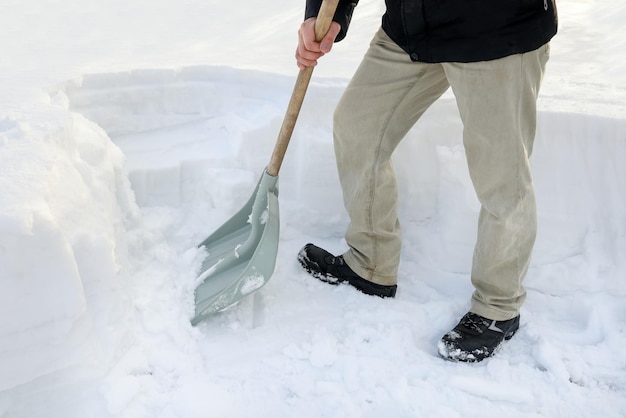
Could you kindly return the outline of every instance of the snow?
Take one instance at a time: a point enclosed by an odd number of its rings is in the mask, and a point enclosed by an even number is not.
[[[365,296],[345,286],[332,287],[311,278],[297,266],[296,253],[308,241],[340,253],[346,221],[334,163],[331,134],[331,113],[379,22],[384,2],[360,2],[348,36],[317,67],[280,174],[280,242],[276,270],[271,279],[251,276],[248,291],[264,285],[234,307],[192,328],[193,292],[204,253],[195,247],[245,203],[269,159],[297,72],[293,54],[304,3],[284,0],[237,6],[214,0],[146,1],[6,0],[0,6],[0,233],[0,414],[1,418],[72,417],[381,417],[558,417],[626,417],[626,133],[626,8],[621,0],[560,0],[560,23],[539,102],[539,123],[533,163],[539,211],[539,235],[526,283],[528,294],[518,334],[491,360],[473,365],[445,362],[437,356],[436,342],[467,310],[471,288],[469,273],[478,207],[467,172],[455,102],[449,92],[432,107],[407,137],[395,155],[404,239],[398,295],[393,301]]]

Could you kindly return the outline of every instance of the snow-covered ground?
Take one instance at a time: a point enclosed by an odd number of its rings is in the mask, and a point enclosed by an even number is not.
[[[0,418],[174,417],[626,417],[626,32],[623,0],[560,0],[560,24],[539,103],[539,125],[533,161],[541,225],[527,284],[528,294],[519,333],[491,360],[475,365],[447,363],[436,354],[436,342],[467,310],[471,289],[469,273],[478,206],[468,177],[454,98],[448,92],[412,130],[394,157],[401,191],[400,213],[404,237],[398,296],[392,301],[365,296],[345,286],[331,287],[312,279],[299,269],[294,255],[309,240],[340,253],[346,221],[335,170],[331,134],[332,110],[378,25],[384,2],[361,1],[349,34],[317,67],[280,175],[281,235],[276,271],[266,286],[233,308],[192,328],[194,282],[203,254],[196,246],[246,201],[269,158],[297,72],[293,55],[304,3],[282,0],[238,4],[216,1],[4,0],[0,5],[0,367]]]

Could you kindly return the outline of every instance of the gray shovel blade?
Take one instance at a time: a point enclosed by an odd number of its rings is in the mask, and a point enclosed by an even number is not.
[[[200,283],[195,290],[195,315],[190,322],[195,325],[204,319],[231,306],[262,287],[269,279],[274,271],[279,238],[278,176],[271,176],[265,170],[253,194],[245,205],[231,218],[199,245],[205,247],[208,254],[203,263],[197,281]]]

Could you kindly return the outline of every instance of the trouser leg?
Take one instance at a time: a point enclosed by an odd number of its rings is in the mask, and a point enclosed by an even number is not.
[[[423,64],[411,62],[409,58],[381,29],[374,38],[356,73],[347,87],[337,107],[334,117],[334,139],[338,170],[346,209],[350,217],[350,223],[345,236],[349,249],[344,255],[345,262],[360,276],[378,284],[391,285],[396,283],[400,251],[400,229],[397,216],[397,191],[395,175],[391,162],[391,156],[397,145],[428,107],[449,87],[443,68],[440,64]]]
[[[522,282],[527,272],[536,235],[536,206],[529,160],[533,145],[536,125],[536,101],[548,56],[548,45],[537,50],[496,60],[476,63],[444,63],[444,68],[455,95],[464,126],[463,137],[471,178],[481,205],[477,241],[475,246],[471,276],[475,291],[472,298],[471,311],[491,319],[506,320],[517,316],[526,295]]]

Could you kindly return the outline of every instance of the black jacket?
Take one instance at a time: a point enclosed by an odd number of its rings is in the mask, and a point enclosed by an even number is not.
[[[415,61],[431,63],[446,62],[471,62],[492,60],[514,54],[528,52],[538,48],[548,42],[557,33],[557,16],[555,0],[386,0],[386,12],[382,19],[382,26],[386,33]],[[353,12],[359,0],[340,0],[334,19],[341,24],[342,29],[336,41],[345,37]],[[305,19],[317,15],[322,0],[306,0]]]

